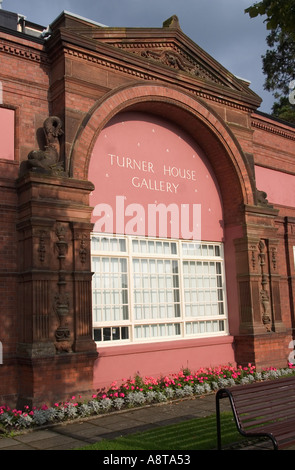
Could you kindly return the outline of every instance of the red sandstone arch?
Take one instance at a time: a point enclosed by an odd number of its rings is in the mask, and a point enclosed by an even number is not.
[[[240,210],[241,204],[255,204],[255,186],[249,165],[235,137],[219,116],[204,102],[178,89],[160,84],[137,84],[119,88],[109,93],[92,108],[84,119],[74,142],[70,158],[70,175],[74,178],[86,180],[88,176],[88,169],[93,147],[100,132],[113,116],[123,111],[134,110],[156,114],[177,124],[189,133],[203,150],[211,164],[219,184],[222,196],[224,208],[224,223],[237,223],[241,215]]]

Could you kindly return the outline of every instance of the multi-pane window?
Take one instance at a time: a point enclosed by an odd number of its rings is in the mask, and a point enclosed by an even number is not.
[[[131,343],[219,335],[227,334],[227,324],[223,256],[223,247],[221,243],[209,243],[192,241],[148,239],[128,236],[116,237],[98,234],[93,234],[92,239],[93,301],[93,318],[94,338],[97,342],[105,344]]]

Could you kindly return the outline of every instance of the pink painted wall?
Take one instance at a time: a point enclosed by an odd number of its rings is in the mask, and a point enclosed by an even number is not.
[[[186,236],[180,224],[178,228],[179,237],[174,237],[168,222],[164,232],[157,227],[156,236],[172,236],[172,238],[202,239],[208,241],[221,241],[223,237],[222,221],[223,215],[221,199],[214,175],[202,151],[189,136],[180,129],[167,121],[139,113],[124,113],[114,118],[98,137],[93,150],[89,171],[89,180],[93,182],[96,188],[92,195],[91,204],[94,208],[93,220],[96,224],[94,231],[111,232],[141,235],[150,235],[151,222],[148,218],[148,205],[164,204],[166,208],[171,204],[178,207],[179,220],[186,220],[181,218],[182,205],[186,205],[190,215],[190,225],[187,232],[191,236]],[[123,223],[116,225],[114,216],[118,207],[118,213],[122,215],[125,211],[134,208],[131,204],[140,204],[144,210],[144,216],[137,211],[126,215]],[[107,211],[111,208],[107,216],[97,210],[103,208],[97,204],[104,204]],[[201,210],[201,220],[197,214],[193,217],[193,205]],[[193,232],[193,221],[198,221],[200,230]],[[116,196],[121,196],[119,205]],[[113,221],[113,231],[109,221]],[[132,221],[138,223],[132,226]]]
[[[0,159],[14,160],[14,111],[9,109],[1,108],[0,106],[0,143],[1,141],[0,150]]]
[[[239,229],[232,228],[224,233],[222,201],[216,180],[211,168],[204,154],[191,137],[173,124],[158,118],[140,113],[124,113],[113,119],[100,134],[94,146],[91,158],[88,178],[96,186],[91,196],[91,204],[94,208],[92,220],[95,225],[94,231],[111,232],[116,230],[116,196],[125,196],[120,201],[120,214],[133,204],[141,204],[147,213],[148,204],[176,204],[179,208],[183,203],[190,206],[197,204],[201,206],[201,239],[211,241],[225,241],[225,253],[232,259],[226,267],[227,285],[233,285],[235,281],[235,271],[233,239],[241,235]],[[206,366],[216,366],[235,362],[232,335],[222,337],[204,338],[143,344],[137,344],[99,348],[99,356],[94,369],[94,388],[108,387],[112,381],[132,376],[137,373],[154,376],[176,372],[185,366],[193,370]],[[232,291],[229,306],[233,314],[233,330],[238,329],[238,298]],[[119,227],[118,233],[134,234],[134,228],[130,232],[130,216],[124,219],[123,229]],[[141,226],[138,216],[136,229],[138,235],[148,235],[147,223]],[[157,236],[167,236],[158,230]],[[105,212],[98,213],[98,209],[103,207]],[[190,222],[192,222],[192,212],[190,211]],[[111,218],[113,226],[108,225]]]
[[[196,371],[202,367],[211,367],[231,364],[236,365],[234,358],[233,347],[233,336],[224,336],[212,338],[193,340],[184,340],[178,341],[135,345],[129,346],[115,346],[111,348],[99,348],[99,357],[96,362],[94,370],[94,388],[99,389],[110,386],[113,381],[121,382],[125,378],[132,378],[136,375],[157,377],[171,373],[176,373],[182,369],[187,367],[192,371]]]
[[[278,171],[258,166],[255,166],[256,185],[258,189],[266,192],[268,201],[273,204],[284,205],[292,207],[295,207],[295,176]]]

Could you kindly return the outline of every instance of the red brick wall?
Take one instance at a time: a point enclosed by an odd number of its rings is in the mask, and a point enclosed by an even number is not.
[[[49,110],[48,93],[49,81],[47,59],[40,44],[18,38],[14,38],[5,33],[1,33],[0,59],[1,63],[0,76],[3,93],[3,101],[0,106],[15,110],[15,144],[14,161],[0,160],[0,261],[0,340],[3,346],[3,363],[0,367],[0,402],[6,401],[7,397],[15,397],[18,391],[18,369],[16,356],[20,325],[18,297],[19,285],[18,275],[19,265],[19,257],[23,255],[18,249],[18,240],[16,227],[18,220],[17,206],[18,200],[16,189],[16,181],[19,169],[19,161],[26,159],[29,151],[39,147],[36,132],[48,115]]]
[[[17,200],[14,181],[18,169],[16,165],[2,161],[0,165],[1,170],[0,185],[0,257],[1,261],[0,266],[0,340],[2,344],[3,352],[3,363],[0,367],[0,395],[16,395],[17,372],[15,360],[15,352],[18,335],[18,303],[16,294],[18,289],[18,257],[16,229],[17,209]]]

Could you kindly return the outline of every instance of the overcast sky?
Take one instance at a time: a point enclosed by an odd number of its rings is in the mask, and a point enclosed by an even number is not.
[[[262,88],[265,78],[262,72],[262,61],[261,57],[267,49],[266,39],[267,33],[263,18],[250,19],[249,15],[244,13],[244,9],[256,2],[253,0],[2,0],[2,9],[10,11],[24,15],[30,21],[47,26],[64,10],[108,26],[129,27],[162,27],[163,22],[174,14],[178,16],[181,28],[183,32],[232,73],[251,82],[250,88],[264,100],[259,110],[270,114],[273,101],[273,95]]]

